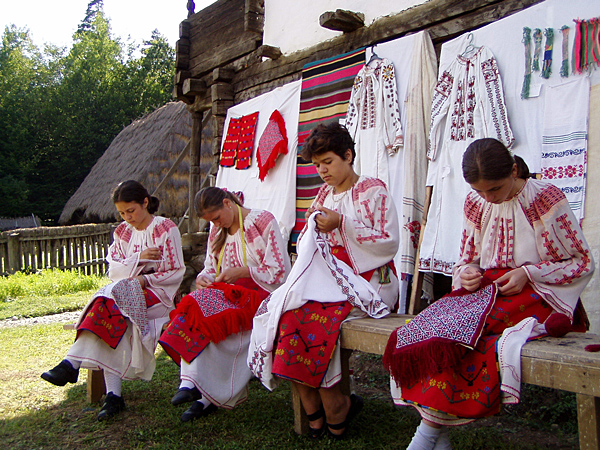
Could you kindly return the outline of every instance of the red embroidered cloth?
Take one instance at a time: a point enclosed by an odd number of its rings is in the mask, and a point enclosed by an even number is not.
[[[277,159],[280,154],[287,154],[288,150],[288,142],[284,119],[277,109],[272,114],[267,125],[260,138],[257,150],[257,162],[259,169],[259,179],[263,182],[269,170],[274,167]]]
[[[89,331],[95,334],[115,350],[126,330],[128,325],[121,311],[113,299],[107,297],[99,296],[95,300],[89,309],[86,316],[77,328],[77,338],[82,331]],[[161,301],[149,290],[143,290],[146,306],[149,307]]]
[[[496,343],[502,331],[528,317],[536,317],[541,324],[553,311],[532,288],[528,283],[520,294],[507,297],[497,294],[486,314],[486,308],[480,308],[483,319],[482,336],[476,339],[473,351],[464,345],[452,344],[458,355],[450,366],[439,366],[429,371],[417,380],[405,381],[394,375],[394,379],[402,389],[402,399],[407,402],[430,408],[463,418],[476,418],[489,416],[499,412],[501,403],[500,381],[496,350]],[[433,324],[429,326],[439,328],[442,334],[448,329],[455,329],[462,314],[474,315],[474,310],[464,303],[464,298],[470,298],[477,302],[472,295],[460,297],[454,296],[449,299],[455,308],[434,309],[439,314],[447,313],[444,326]],[[399,336],[397,331],[392,334],[384,356],[386,367],[390,364],[389,357],[396,358],[392,351],[397,344],[389,345]],[[491,281],[504,274],[506,270],[486,271],[485,275]],[[430,306],[407,324],[405,328],[426,311],[447,297],[444,297]],[[417,341],[419,337],[411,338],[403,333],[402,341],[412,342]],[[422,336],[428,335],[420,327],[409,327]],[[477,334],[459,332],[458,339]],[[423,318],[431,318],[431,314],[425,314]],[[421,352],[421,361],[427,354]],[[442,346],[441,351],[447,350],[448,346]],[[393,367],[397,372],[402,367]],[[438,361],[443,361],[443,357],[439,357]]]
[[[182,359],[188,363],[192,362],[211,341],[217,343],[231,335],[251,329],[253,316],[262,301],[269,294],[249,278],[238,279],[235,284],[219,283],[214,283],[208,288],[197,290],[184,297],[171,314],[171,321],[161,336],[159,342],[168,354],[177,364]]]
[[[279,335],[273,363],[272,373],[280,377],[291,379],[315,388],[319,387],[327,371],[339,335],[341,324],[346,318],[352,309],[352,305],[348,301],[328,303],[309,301],[304,305],[297,309],[285,312],[280,319],[279,328]]]
[[[238,118],[230,118],[228,129],[221,153],[220,165],[226,167],[231,167],[235,165],[236,169],[246,169],[250,167],[251,163],[251,157],[254,146],[257,119],[259,113],[257,112]]]

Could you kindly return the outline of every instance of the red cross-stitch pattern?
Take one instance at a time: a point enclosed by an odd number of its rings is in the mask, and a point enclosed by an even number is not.
[[[128,227],[126,222],[122,222],[116,229],[115,231],[115,235],[120,239],[127,243],[130,241],[132,234],[132,230]]]
[[[481,230],[481,224],[483,213],[483,205],[473,197],[478,194],[469,194],[466,199],[464,206],[464,213],[467,220],[472,223],[477,230]]]
[[[386,224],[389,222],[386,218],[386,214],[389,208],[387,208],[387,197],[380,195],[381,199],[381,206],[377,209],[380,212],[379,219],[375,218],[375,214],[370,211],[370,208],[367,202],[363,202],[363,206],[365,210],[365,215],[371,222],[374,229],[378,229],[381,233],[377,234],[369,234],[366,236],[362,236],[360,231],[355,239],[360,243],[368,241],[372,241],[374,242],[380,239],[385,239],[389,238],[389,234],[385,230]]]
[[[567,199],[560,189],[552,185],[548,185],[540,192],[531,204],[525,211],[525,214],[532,227],[535,222],[539,221],[541,217],[548,213],[555,205]]]
[[[464,261],[467,264],[475,260],[478,255],[474,241],[474,237],[469,237],[466,231],[467,230],[463,230],[463,235],[461,241],[461,254]]]
[[[545,231],[540,234],[544,240],[543,245],[547,249],[546,255],[548,255],[552,261],[558,261],[562,258],[558,250],[554,245],[554,240],[549,237],[549,231]]]

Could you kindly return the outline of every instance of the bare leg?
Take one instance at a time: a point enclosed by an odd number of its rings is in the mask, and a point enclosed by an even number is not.
[[[293,382],[296,387],[305,411],[309,415],[313,414],[320,410],[321,406],[321,397],[318,389],[310,387],[300,383]],[[309,421],[309,426],[314,429],[321,429],[324,423],[324,418],[320,418],[314,421]]]
[[[345,421],[346,418],[350,409],[351,402],[349,397],[343,394],[340,388],[340,384],[339,383],[329,388],[322,388],[318,391],[320,395],[325,411],[328,424],[339,424]],[[338,430],[334,430],[330,428],[330,433],[340,435],[345,431],[344,429]]]

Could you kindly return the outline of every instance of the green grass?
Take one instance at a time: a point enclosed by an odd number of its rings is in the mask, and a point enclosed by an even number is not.
[[[34,274],[26,274],[21,271],[9,276],[0,278],[0,302],[4,302],[26,297],[39,297],[61,295],[77,293],[83,291],[95,290],[108,281],[105,277],[93,275],[87,276],[75,271],[64,271],[56,269],[47,269]]]
[[[109,282],[108,278],[94,275],[86,276],[74,271],[62,271],[53,269],[34,274],[17,273],[6,277],[0,277],[0,320],[15,317],[19,318],[26,317],[36,317],[70,311],[77,311],[83,308],[95,291]]]

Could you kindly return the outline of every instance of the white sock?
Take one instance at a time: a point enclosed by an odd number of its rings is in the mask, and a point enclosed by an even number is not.
[[[436,444],[438,438],[441,432],[441,428],[432,427],[428,425],[422,421],[415,433],[409,445],[406,450],[433,450]]]
[[[77,370],[80,368],[81,364],[81,362],[76,360],[68,359],[70,358],[65,358],[66,361],[70,363],[73,368]]]
[[[441,432],[438,438],[435,446],[432,450],[452,450],[452,447],[449,438],[448,430],[447,427],[442,427]]]
[[[181,383],[179,387],[180,389],[183,388],[192,389],[195,387],[194,383],[188,380],[181,380]]]
[[[122,382],[121,378],[117,375],[106,370],[104,372],[104,376],[106,389],[106,393],[112,392],[115,396],[122,397],[122,389],[121,391]]]

